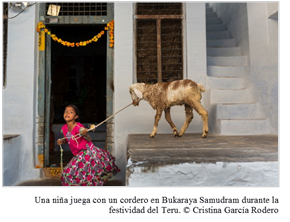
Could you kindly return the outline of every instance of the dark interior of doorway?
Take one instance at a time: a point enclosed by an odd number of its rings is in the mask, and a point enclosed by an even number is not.
[[[65,124],[63,117],[64,108],[69,104],[74,104],[79,108],[80,112],[79,121],[87,127],[90,124],[95,124],[103,121],[106,117],[106,57],[107,39],[105,34],[98,41],[81,47],[67,47],[55,41],[51,40],[51,77],[52,81],[51,88],[51,109],[50,116],[51,128],[50,135],[51,139],[49,161],[49,165],[59,166],[59,148],[56,143],[56,139],[64,137],[60,132],[61,127]],[[53,26],[49,27],[52,33],[63,40],[70,42],[77,42],[90,40],[101,31],[104,30],[104,26],[100,25],[64,25],[60,26]],[[72,155],[67,145],[63,146],[64,152],[64,165],[71,159]],[[94,144],[99,141],[93,141]]]

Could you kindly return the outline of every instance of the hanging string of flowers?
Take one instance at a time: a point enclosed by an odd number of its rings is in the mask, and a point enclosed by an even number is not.
[[[69,42],[57,37],[56,35],[51,33],[45,26],[42,22],[39,22],[37,26],[37,32],[40,32],[41,29],[44,29],[45,33],[47,33],[52,39],[53,40],[65,46],[70,47],[77,47],[86,46],[91,43],[93,42],[97,42],[99,38],[101,38],[105,33],[105,31],[109,31],[109,46],[112,47],[114,46],[114,20],[113,20],[111,21],[110,21],[104,29],[104,30],[99,33],[89,40],[77,42]]]

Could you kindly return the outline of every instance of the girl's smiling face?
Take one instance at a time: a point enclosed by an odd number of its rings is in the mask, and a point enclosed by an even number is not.
[[[65,121],[67,122],[74,121],[78,118],[78,116],[75,111],[73,107],[69,106],[68,105],[65,109],[64,114],[63,116]]]

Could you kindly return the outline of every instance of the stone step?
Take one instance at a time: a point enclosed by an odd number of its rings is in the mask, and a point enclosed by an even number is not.
[[[226,31],[227,29],[225,25],[226,24],[214,24],[212,25],[206,25],[206,31]]]
[[[230,47],[236,47],[235,39],[208,39],[206,42],[207,47],[215,47],[219,48]]]
[[[230,137],[209,134],[207,138],[201,138],[201,133],[186,133],[181,137],[175,138],[171,134],[158,134],[153,138],[155,139],[149,138],[148,134],[128,134],[127,155],[127,159],[131,161],[127,166],[131,166],[135,164],[143,165],[163,163],[164,165],[174,163],[178,164],[183,163],[204,163],[213,160],[214,164],[222,159],[216,159],[218,156],[225,155],[231,159],[223,158],[222,161],[229,162],[233,162],[250,161],[256,161],[252,159],[256,149],[257,153],[257,157],[261,157],[268,152],[272,153],[273,149],[275,149],[276,157],[277,159],[278,140],[278,136],[272,136],[250,137],[252,136],[240,137],[236,136]],[[244,155],[236,155],[236,152],[242,152],[245,151]],[[245,156],[252,157],[247,160],[246,161]],[[230,152],[234,152],[234,155],[230,155]],[[263,149],[264,153],[261,153],[261,149]],[[270,161],[270,159],[265,159],[266,161]],[[252,153],[248,151],[252,149]],[[145,174],[148,171],[144,171]]]
[[[242,77],[246,75],[247,67],[241,67],[227,66],[221,67],[223,66],[207,66],[207,74],[208,76],[225,77]]]
[[[212,7],[206,7],[206,13],[210,12],[214,12],[213,11]]]
[[[247,65],[247,61],[245,56],[219,56],[217,57],[207,56],[207,65],[210,66],[245,66]]]
[[[254,119],[252,120],[219,120],[220,122],[220,134],[223,135],[261,135],[268,134],[269,124],[267,119]]]
[[[220,48],[214,48],[208,47],[207,50],[207,56],[241,56],[241,51],[240,47],[236,47]]]
[[[217,18],[218,17],[216,13],[217,12],[207,12],[206,14],[206,18]]]
[[[246,87],[246,83],[245,78],[233,77],[208,77],[207,79],[207,83],[210,88],[213,89],[243,89]]]
[[[216,114],[216,118],[219,119],[258,119],[261,115],[260,111],[260,107],[259,103],[245,103],[241,104],[229,103],[225,103],[223,104],[217,104]]]
[[[279,182],[278,173],[278,136],[265,135],[249,136],[232,136],[214,135],[210,133],[207,138],[201,138],[200,133],[196,134],[185,133],[182,137],[177,138],[172,136],[172,134],[157,134],[154,139],[149,138],[148,134],[134,134],[128,135],[126,175],[126,186],[176,186],[234,186],[278,186]]]
[[[221,17],[218,17],[214,18],[208,18],[206,19],[206,23],[207,25],[218,24],[222,24],[222,22],[220,18]]]
[[[250,103],[254,102],[251,96],[250,90],[247,88],[248,89],[232,90],[225,90],[215,89],[211,90],[211,102],[212,104],[227,103]]]
[[[230,33],[229,31],[208,31],[207,33],[206,31],[206,36],[207,40],[223,39],[229,39],[231,38]]]

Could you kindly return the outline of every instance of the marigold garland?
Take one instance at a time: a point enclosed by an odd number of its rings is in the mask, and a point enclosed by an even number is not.
[[[40,32],[41,29],[44,29],[44,32],[48,34],[53,40],[65,46],[70,47],[77,47],[86,46],[91,43],[93,42],[97,42],[100,37],[105,34],[104,30],[99,33],[91,39],[89,40],[79,42],[75,43],[76,42],[71,42],[65,41],[59,38],[54,34],[53,34],[49,31],[48,30],[42,22],[39,22],[37,26],[37,32]],[[109,33],[109,42],[110,42],[109,46],[112,47],[114,46],[114,20],[111,20],[104,29],[107,31],[110,30]]]

